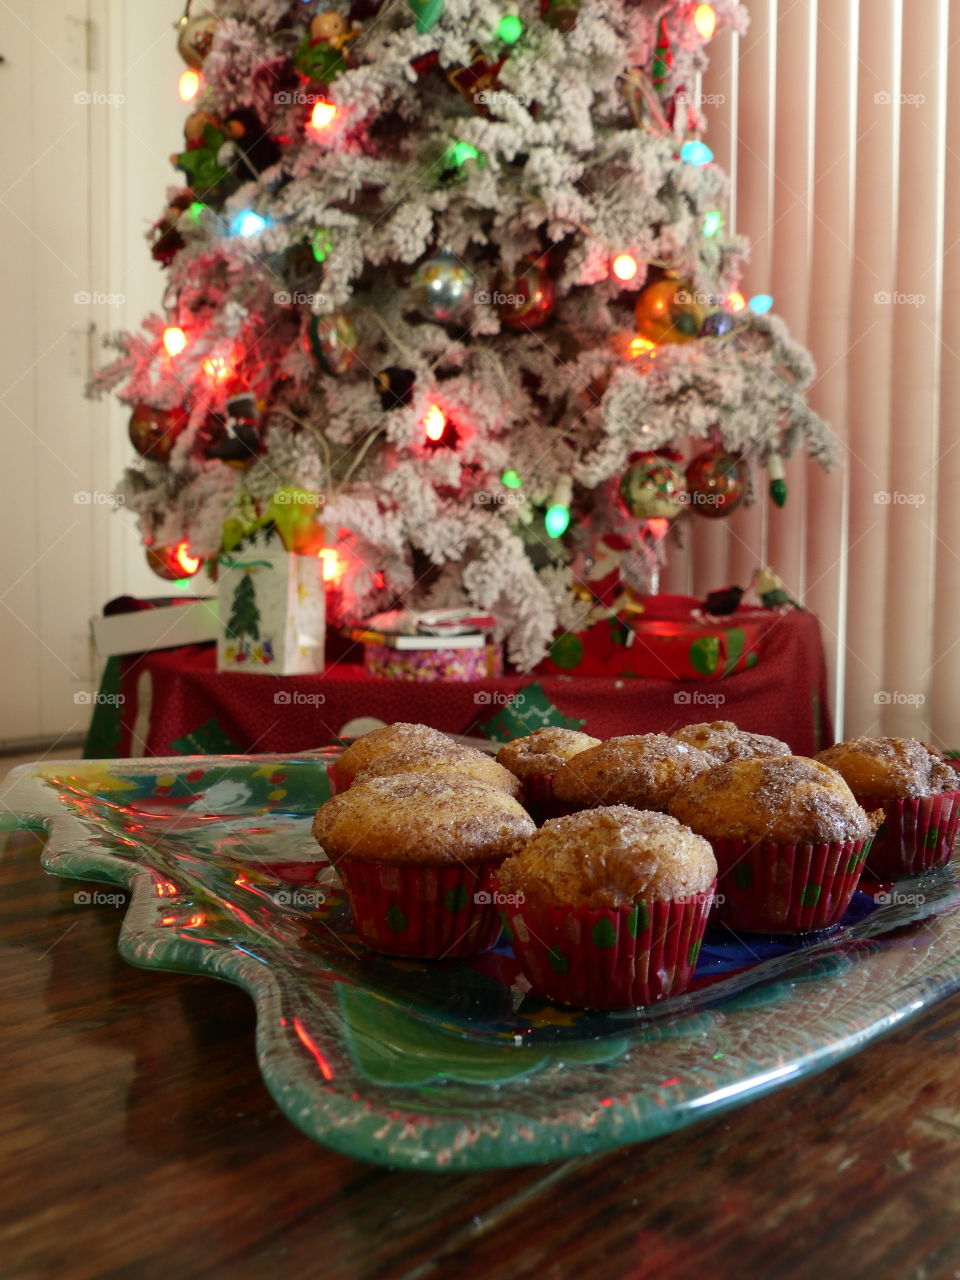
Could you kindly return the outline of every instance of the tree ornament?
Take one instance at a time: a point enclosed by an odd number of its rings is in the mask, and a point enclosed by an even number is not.
[[[666,19],[662,18],[659,24],[657,42],[652,70],[652,76],[653,84],[658,88],[662,87],[666,81],[673,65],[673,56],[670,44]]]
[[[232,140],[240,155],[243,167],[249,175],[255,179],[263,172],[278,163],[282,153],[279,144],[269,133],[257,114],[252,108],[242,107],[233,110],[224,117],[224,132]]]
[[[732,331],[736,324],[736,319],[730,312],[721,310],[712,313],[705,318],[699,332],[699,337],[716,337],[723,336]]]
[[[749,478],[747,463],[741,455],[728,452],[722,448],[711,448],[693,458],[686,469],[686,483],[689,504],[698,515],[712,519],[727,516],[743,502],[748,492]]]
[[[187,192],[175,198],[166,209],[152,229],[154,236],[151,246],[151,256],[167,267],[173,259],[186,243],[180,229],[181,218],[192,202],[192,193]]]
[[[405,0],[408,6],[417,19],[417,32],[424,33],[430,31],[436,24],[443,12],[444,0]]]
[[[464,313],[472,301],[474,278],[472,272],[451,253],[444,251],[422,262],[413,275],[411,282],[412,300],[419,310],[431,320],[446,322],[456,318]]]
[[[770,448],[766,454],[765,461],[769,479],[769,493],[772,500],[778,508],[784,508],[788,495],[788,488],[784,473],[783,460],[781,454],[774,448]]]
[[[245,468],[263,451],[263,444],[260,432],[260,418],[254,397],[245,391],[229,398],[226,403],[226,416],[223,435],[205,450],[205,457],[218,459],[234,467]]]
[[[505,56],[491,63],[487,61],[485,53],[479,45],[472,45],[470,52],[470,64],[456,66],[448,74],[448,81],[476,111],[484,115],[490,114],[485,102],[487,94],[495,92],[499,88],[498,73],[507,57]]]
[[[381,406],[385,411],[408,406],[412,398],[413,390],[417,377],[412,371],[391,365],[375,375],[374,380],[379,396]]]
[[[157,548],[148,547],[146,556],[148,565],[158,576],[168,581],[177,581],[191,577],[202,567],[202,559],[191,555],[188,541],[184,540],[176,544]]]
[[[351,24],[343,15],[335,11],[328,10],[314,16],[311,20],[309,28],[310,39],[315,42],[321,42],[339,50],[344,49],[350,41],[359,36],[361,29],[359,22]]]
[[[692,285],[668,277],[645,286],[638,296],[635,313],[637,331],[640,336],[656,344],[689,342],[697,338],[706,316],[705,308],[697,301]]]
[[[344,312],[337,311],[323,316],[311,316],[308,327],[307,345],[324,372],[332,376],[340,377],[350,372],[357,362],[358,335],[349,317]]]
[[[676,464],[676,455],[652,452],[634,455],[627,470],[621,478],[619,489],[621,498],[629,514],[637,519],[672,518],[681,512],[684,501],[684,475]]]
[[[542,260],[529,260],[512,275],[500,271],[495,279],[493,297],[501,321],[508,327],[519,330],[539,328],[552,315],[556,298],[554,284],[544,267]]]
[[[220,20],[211,14],[192,18],[188,18],[180,24],[178,30],[177,49],[187,66],[195,70],[200,70],[211,47]]]
[[[540,0],[541,15],[547,26],[564,33],[573,30],[577,23],[581,7],[582,0]]]
[[[140,455],[153,461],[163,463],[167,461],[177,440],[187,425],[189,415],[183,408],[167,410],[156,408],[145,403],[141,403],[135,406],[129,422],[128,432],[131,443]]]

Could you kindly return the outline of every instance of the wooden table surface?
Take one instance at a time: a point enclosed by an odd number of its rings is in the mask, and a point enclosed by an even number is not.
[[[239,990],[211,980],[135,970],[115,953],[122,907],[75,905],[78,884],[43,875],[36,837],[17,834],[0,857],[0,1277],[35,1278],[314,1277],[353,1280],[506,1277],[654,1280],[666,1277],[936,1280],[960,1275],[960,1000],[954,997],[836,1068],[672,1137],[566,1163],[489,1173],[444,1175],[386,1171],[314,1146],[280,1115],[260,1079],[254,1056],[252,1002]]]

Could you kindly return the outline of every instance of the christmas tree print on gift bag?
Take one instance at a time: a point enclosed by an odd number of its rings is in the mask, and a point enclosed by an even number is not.
[[[323,669],[326,620],[322,563],[318,556],[289,553],[277,539],[264,544],[245,546],[219,556],[218,590],[220,621],[217,655],[218,671],[242,671],[278,675],[317,673]]]

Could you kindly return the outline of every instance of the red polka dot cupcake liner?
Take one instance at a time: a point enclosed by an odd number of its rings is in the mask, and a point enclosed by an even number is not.
[[[548,1000],[580,1008],[610,1010],[649,1005],[685,990],[692,978],[715,888],[681,900],[645,902],[617,909],[538,905],[500,901],[501,916],[519,965],[534,991]]]
[[[441,866],[403,865],[370,862],[347,858],[336,864],[349,900],[356,932],[371,949],[391,955],[440,959],[471,955],[491,949],[503,931],[491,889],[491,876],[499,863],[489,862],[471,865],[453,864]]]
[[[890,800],[858,798],[858,802],[868,811],[883,808],[884,820],[875,837],[866,862],[867,874],[879,880],[894,880],[900,877],[918,875],[948,863],[952,858],[960,831],[960,789],[933,795]]]
[[[844,916],[862,875],[871,839],[844,842],[789,844],[767,841],[753,842],[718,838],[710,840],[719,867],[716,920],[735,930],[769,933],[795,933],[820,931],[835,924]]]

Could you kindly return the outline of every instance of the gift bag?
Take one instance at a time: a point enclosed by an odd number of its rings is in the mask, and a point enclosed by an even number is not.
[[[217,671],[245,671],[276,675],[317,673],[323,670],[326,620],[322,561],[317,555],[293,554],[277,540],[264,545],[248,545],[220,555],[218,580],[219,628],[217,651]]]

